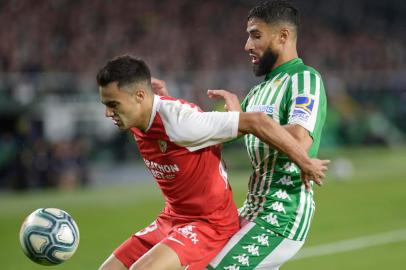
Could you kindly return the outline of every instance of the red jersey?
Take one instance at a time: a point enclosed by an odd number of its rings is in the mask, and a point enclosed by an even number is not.
[[[175,215],[203,219],[220,226],[226,226],[234,223],[238,224],[236,207],[232,199],[232,192],[228,183],[227,174],[222,165],[220,148],[218,143],[237,137],[239,116],[239,112],[203,112],[195,105],[182,100],[166,97],[155,96],[148,129],[144,132],[136,128],[131,129],[145,163],[157,182],[164,195],[166,206],[166,212]]]

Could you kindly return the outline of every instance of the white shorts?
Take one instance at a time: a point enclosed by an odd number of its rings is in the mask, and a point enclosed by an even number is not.
[[[269,230],[254,223],[241,218],[240,220],[241,228],[229,241],[221,251],[211,262],[207,267],[207,269],[235,270],[242,269],[257,269],[278,270],[280,266],[293,257],[300,249],[303,245],[305,241],[295,241],[278,235]]]

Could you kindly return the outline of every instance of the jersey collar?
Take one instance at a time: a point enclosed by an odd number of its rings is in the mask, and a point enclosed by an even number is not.
[[[298,64],[303,64],[303,62],[301,58],[295,58],[282,64],[278,66],[269,73],[266,75],[265,80],[268,80],[275,76],[275,75],[279,73],[283,70],[289,69],[291,67]]]
[[[148,132],[148,131],[152,125],[152,124],[154,121],[156,115],[157,109],[158,111],[158,106],[160,102],[160,97],[156,95],[154,95],[153,98],[153,104],[150,118],[148,126],[146,130],[145,129],[145,133]]]

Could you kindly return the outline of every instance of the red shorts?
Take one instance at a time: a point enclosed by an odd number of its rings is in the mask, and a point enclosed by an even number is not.
[[[163,212],[156,220],[147,227],[133,235],[117,248],[113,253],[117,259],[118,259],[128,268],[140,258],[144,254],[157,244],[162,243],[173,249],[177,254],[181,262],[182,266],[189,266],[188,270],[199,270],[204,269],[209,263],[220,251],[234,233],[239,229],[239,225],[230,227],[230,231],[223,228],[216,228],[207,222],[176,217]]]

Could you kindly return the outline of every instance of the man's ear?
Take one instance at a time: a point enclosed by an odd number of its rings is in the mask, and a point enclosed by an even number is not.
[[[279,34],[279,39],[282,44],[286,43],[292,33],[291,32],[288,28],[281,28]]]
[[[143,88],[139,88],[137,89],[131,94],[134,99],[138,102],[142,102],[145,98],[146,94],[145,90]]]

